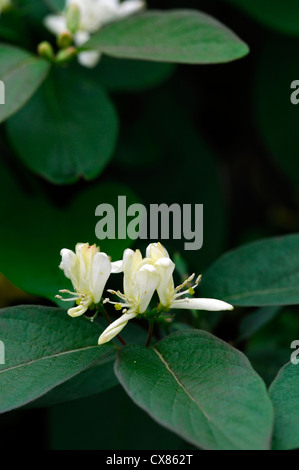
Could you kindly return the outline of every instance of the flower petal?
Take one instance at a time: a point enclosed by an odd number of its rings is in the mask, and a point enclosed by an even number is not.
[[[88,306],[84,306],[80,304],[76,307],[69,309],[67,313],[69,313],[67,314],[73,318],[74,318],[78,317],[82,315],[88,310]]]
[[[174,285],[172,276],[175,268],[175,265],[170,258],[163,257],[159,259],[155,262],[154,266],[155,266],[160,276],[160,281],[157,290],[160,301],[163,306],[168,307],[174,292]]]
[[[66,277],[71,280],[73,285],[75,289],[78,287],[79,281],[79,272],[76,268],[77,261],[77,257],[75,253],[71,250],[67,249],[62,249],[60,253],[62,258],[59,268],[63,270]]]
[[[68,31],[65,17],[62,15],[47,15],[44,20],[44,24],[48,30],[57,36],[58,36],[63,33]]]
[[[134,312],[130,313],[123,314],[119,319],[118,319],[114,322],[103,332],[99,338],[98,343],[100,345],[108,342],[116,336],[118,335],[121,330],[125,327],[129,320],[130,320],[136,317],[138,315]]]
[[[110,275],[111,271],[111,263],[109,258],[106,253],[99,252],[94,255],[93,259],[92,274],[92,283],[93,281],[92,291],[95,304],[99,303],[103,293],[104,288]]]
[[[153,243],[149,244],[146,250],[146,256],[147,258],[151,258],[155,261],[156,261],[161,258],[169,258],[169,255],[167,251],[163,245],[159,242],[157,243]]]
[[[123,272],[123,260],[118,260],[120,261],[111,262],[111,272],[114,273],[119,273]]]
[[[118,18],[123,18],[138,12],[139,11],[143,10],[146,6],[146,2],[145,2],[141,0],[128,0],[121,3],[120,4],[118,10]]]
[[[90,39],[90,35],[88,32],[84,31],[79,31],[75,34],[74,39],[75,45],[79,47],[83,45]]]
[[[138,313],[142,313],[146,310],[157,287],[160,281],[160,276],[156,269],[151,265],[145,265],[137,271],[135,280],[136,282],[136,287],[137,292],[135,294],[135,299],[137,296],[138,306]]]
[[[233,310],[234,308],[233,306],[223,301],[215,299],[201,298],[184,298],[186,299],[177,300],[173,302],[170,306],[171,309],[190,309],[199,310],[216,311]]]

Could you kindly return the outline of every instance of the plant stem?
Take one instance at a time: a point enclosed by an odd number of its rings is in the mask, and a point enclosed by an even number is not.
[[[154,323],[153,320],[149,320],[149,327],[147,341],[145,346],[148,347],[150,346],[151,340],[152,339]]]

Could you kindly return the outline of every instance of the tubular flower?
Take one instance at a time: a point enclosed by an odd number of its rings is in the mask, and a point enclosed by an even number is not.
[[[67,290],[60,290],[60,293],[66,293],[72,296],[68,298],[63,298],[58,295],[56,297],[64,301],[76,301],[77,306],[68,310],[68,314],[72,317],[77,317],[83,314],[92,306],[99,303],[101,299],[103,291],[112,269],[111,263],[108,257],[105,253],[100,252],[99,248],[94,245],[91,246],[87,243],[78,243],[76,246],[76,252],[66,249],[61,250],[62,261],[59,267],[63,270],[66,277],[72,281],[75,292]]]
[[[67,11],[71,6],[76,5],[80,11],[80,20],[78,29],[74,35],[74,41],[77,47],[81,47],[90,39],[91,35],[97,31],[103,26],[114,21],[118,21],[139,11],[146,7],[144,0],[128,0],[124,1],[116,0],[66,0],[66,10],[59,15],[48,15],[44,21],[45,26],[53,33],[58,36],[68,31],[67,22]],[[78,59],[81,65],[91,68],[97,65],[100,59],[100,53],[96,51],[83,52],[78,55]]]
[[[145,312],[160,281],[160,277],[156,269],[148,259],[143,259],[139,250],[134,251],[129,249],[125,250],[123,260],[114,264],[114,272],[124,272],[124,294],[111,290],[107,291],[116,295],[121,299],[121,302],[112,302],[108,299],[105,301],[115,305],[116,310],[120,310],[124,308],[124,314],[107,328],[99,338],[98,344],[103,344],[109,341],[119,333],[126,325],[128,321]]]
[[[160,281],[158,285],[157,290],[161,305],[165,310],[176,309],[189,309],[215,311],[232,310],[233,306],[223,301],[215,299],[199,298],[192,298],[185,296],[188,294],[194,295],[194,290],[201,280],[201,276],[198,276],[193,287],[186,288],[189,283],[194,279],[195,275],[194,273],[180,285],[176,287],[174,286],[173,273],[175,266],[168,253],[161,243],[154,243],[147,246],[146,257],[152,259],[153,264],[160,276]]]

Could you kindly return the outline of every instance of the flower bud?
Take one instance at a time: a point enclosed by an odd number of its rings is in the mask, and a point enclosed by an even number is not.
[[[67,31],[59,35],[57,39],[57,44],[60,49],[64,49],[70,47],[73,43],[73,37],[71,33]]]
[[[56,57],[56,63],[58,63],[58,64],[67,62],[74,58],[77,54],[77,49],[74,47],[68,47],[68,48],[60,50],[57,54]]]
[[[50,61],[52,61],[56,58],[55,57],[52,45],[48,42],[46,41],[44,41],[39,44],[37,49],[38,51],[39,56],[44,58]]]
[[[69,31],[73,34],[74,34],[78,31],[80,23],[80,10],[77,4],[72,4],[67,8],[66,17],[66,24]]]

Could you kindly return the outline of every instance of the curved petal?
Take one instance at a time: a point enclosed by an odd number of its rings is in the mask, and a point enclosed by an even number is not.
[[[110,325],[108,327],[101,335],[99,338],[98,343],[100,345],[108,342],[116,336],[118,335],[121,330],[125,327],[129,320],[130,320],[136,317],[138,315],[134,312],[130,313],[123,314],[119,319],[118,319]]]
[[[159,273],[157,271],[152,265],[144,265],[136,274],[136,279],[137,301],[139,306],[138,309],[138,313],[142,313],[146,310],[157,287],[159,283],[160,279]],[[136,293],[135,296],[136,299]]]
[[[201,298],[184,298],[186,299],[178,300],[174,301],[170,306],[171,309],[190,309],[199,310],[216,311],[233,310],[234,308],[233,306],[223,301],[215,299]]]
[[[120,261],[111,262],[111,272],[114,273],[119,273],[123,272],[123,260],[118,260]]]
[[[161,258],[169,258],[169,255],[167,251],[163,245],[159,242],[157,243],[153,243],[149,244],[146,250],[146,256],[147,258],[151,258],[155,261],[156,261]]]
[[[92,274],[92,291],[95,304],[99,303],[103,293],[104,288],[111,273],[111,263],[109,258],[106,253],[99,252],[94,255],[93,259]]]
[[[60,253],[62,258],[59,268],[63,270],[66,277],[71,280],[73,285],[75,289],[78,287],[79,281],[79,274],[78,269],[76,269],[77,260],[77,256],[76,255],[72,250],[66,249],[62,249]]]
[[[139,11],[143,10],[146,6],[146,2],[145,2],[141,0],[128,0],[121,3],[120,4],[118,10],[118,18],[123,18],[138,12]]]
[[[58,36],[63,33],[68,31],[65,17],[62,15],[49,15],[45,17],[44,22],[45,27],[51,32],[57,36]]]
[[[96,67],[99,62],[101,58],[101,53],[96,51],[90,51],[86,52],[81,52],[78,56],[78,62],[83,66],[87,68],[92,68]]]
[[[74,39],[75,45],[79,47],[83,45],[90,39],[90,35],[88,32],[84,31],[79,31],[75,33]]]
[[[80,305],[77,306],[68,310],[67,314],[73,318],[74,318],[78,317],[84,314],[88,309],[88,307],[80,304]]]
[[[169,306],[170,299],[174,292],[174,285],[172,276],[175,268],[175,265],[170,258],[163,257],[157,260],[154,265],[160,275],[160,281],[157,290],[158,294],[161,304],[166,307],[170,307]]]

